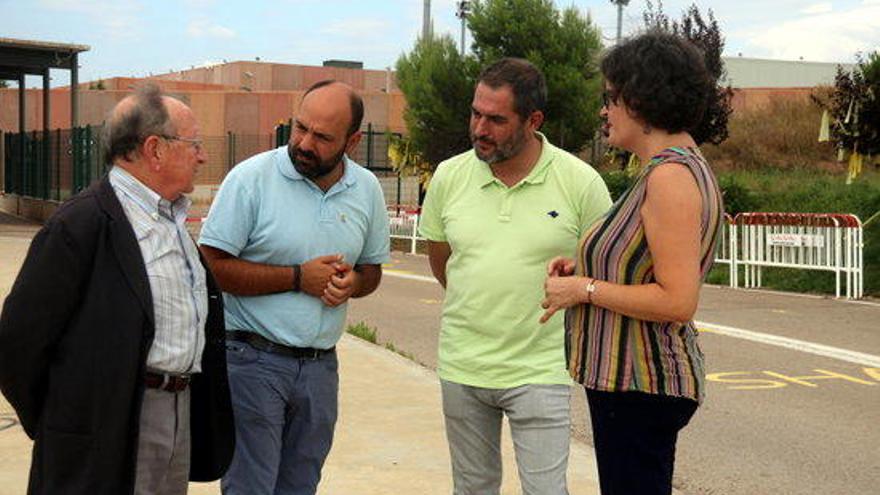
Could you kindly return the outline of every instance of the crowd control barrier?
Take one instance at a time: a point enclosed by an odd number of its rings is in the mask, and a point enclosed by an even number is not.
[[[387,209],[389,218],[390,233],[390,237],[409,240],[410,244],[410,253],[415,255],[417,247],[417,242],[424,239],[418,236],[418,232],[420,209],[418,206],[399,205],[388,205]]]
[[[730,265],[730,287],[739,287],[738,266],[744,267],[743,286],[747,288],[762,287],[762,267],[773,267],[828,271],[835,274],[835,294],[839,299],[843,288],[846,298],[857,299],[863,296],[863,235],[861,221],[853,214],[784,213],[751,212],[739,214],[731,220],[728,216],[726,227],[717,251],[716,262]]]
[[[714,260],[715,263],[724,264],[728,264],[728,273],[731,287],[736,287],[738,275],[736,260],[738,251],[737,244],[736,225],[732,216],[725,213],[720,237],[717,245],[716,256]]]

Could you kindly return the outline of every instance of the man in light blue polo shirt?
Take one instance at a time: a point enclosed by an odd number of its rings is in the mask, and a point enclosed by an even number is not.
[[[348,298],[372,294],[381,280],[381,264],[389,260],[389,228],[382,191],[375,175],[345,157],[359,144],[363,101],[347,84],[324,80],[306,90],[288,145],[253,157],[237,165],[226,177],[215,199],[199,239],[203,252],[225,294],[229,378],[236,425],[236,449],[231,466],[221,482],[224,495],[315,494],[323,463],[331,447],[337,414],[338,373],[335,346],[343,331]]]
[[[508,416],[524,495],[567,495],[566,474],[570,433],[569,405],[570,381],[565,365],[563,323],[560,315],[541,326],[543,291],[547,263],[555,256],[574,254],[580,234],[611,206],[608,190],[596,171],[579,159],[552,145],[538,130],[544,119],[546,88],[542,72],[523,59],[503,59],[482,71],[475,90],[470,125],[473,148],[438,165],[423,206],[420,231],[428,239],[429,259],[433,273],[446,290],[442,317],[438,364],[446,429],[452,463],[455,495],[498,495],[501,482],[500,438],[502,418]]]

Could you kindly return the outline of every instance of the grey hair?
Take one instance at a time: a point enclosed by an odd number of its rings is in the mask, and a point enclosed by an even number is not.
[[[145,83],[137,88],[133,96],[135,104],[130,108],[120,111],[113,110],[103,129],[102,136],[102,148],[105,164],[111,165],[118,159],[131,160],[136,154],[138,148],[146,138],[152,135],[165,136],[174,136],[177,131],[176,126],[172,121],[163,99],[163,94],[160,88],[154,83]]]

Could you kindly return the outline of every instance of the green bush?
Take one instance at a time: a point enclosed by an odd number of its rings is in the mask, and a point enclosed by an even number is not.
[[[604,171],[600,172],[601,176],[605,182],[611,196],[612,201],[616,201],[634,182],[634,178],[627,175],[625,172],[617,170],[613,170],[611,171]]]
[[[757,202],[754,194],[737,175],[727,174],[718,177],[718,182],[723,196],[725,211],[732,216],[742,212],[756,211],[757,207]]]

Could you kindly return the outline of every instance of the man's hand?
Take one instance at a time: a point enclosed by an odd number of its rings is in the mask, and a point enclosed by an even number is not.
[[[336,267],[337,273],[330,278],[330,282],[325,289],[321,298],[322,302],[329,307],[335,307],[344,303],[356,292],[356,285],[359,274],[350,265],[343,263],[339,263]]]
[[[340,254],[327,255],[314,258],[301,265],[300,284],[300,291],[311,296],[319,298],[323,298],[325,290],[330,284],[331,279],[339,272],[340,267],[346,266],[343,262],[343,256]]]

